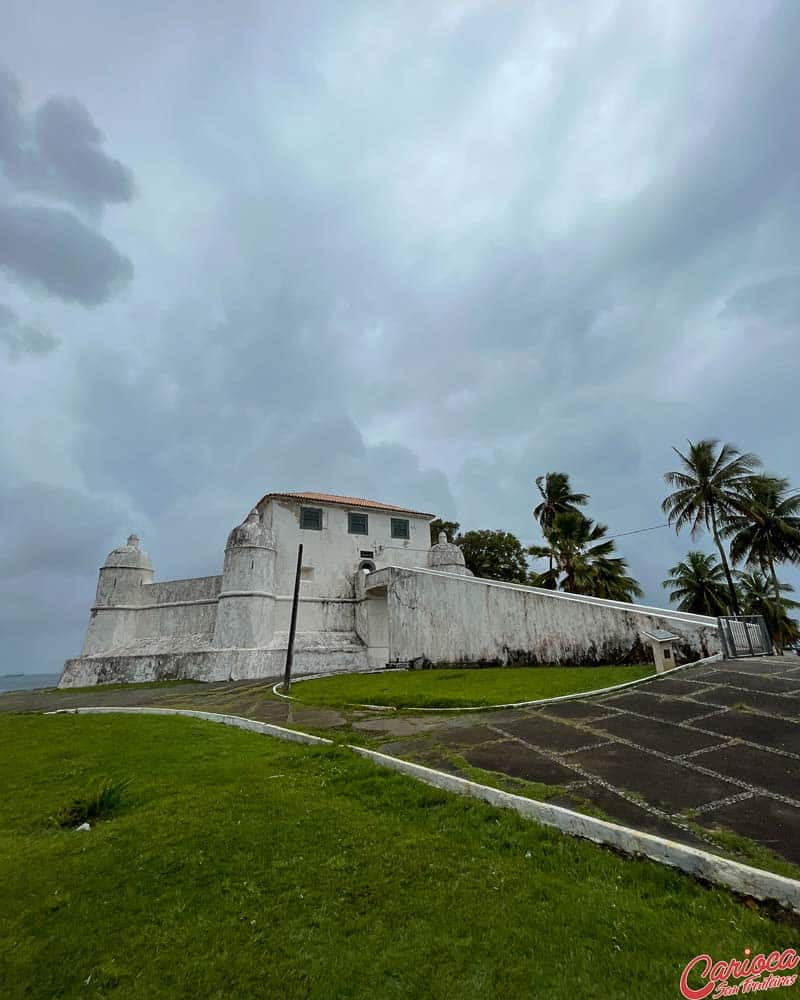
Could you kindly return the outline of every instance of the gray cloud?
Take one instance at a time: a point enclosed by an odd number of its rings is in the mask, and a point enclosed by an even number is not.
[[[122,513],[114,502],[73,489],[53,486],[46,483],[29,481],[0,489],[0,521],[5,526],[0,542],[0,578],[19,578],[28,574],[91,575],[104,556],[103,545],[114,539],[114,528],[120,524]]]
[[[107,203],[131,201],[135,192],[132,173],[120,162],[108,156],[101,148],[104,138],[85,106],[75,98],[51,98],[30,115],[23,111],[21,86],[9,71],[0,67],[0,165],[8,178],[18,189],[73,202],[77,207],[97,211]]]
[[[112,243],[66,210],[38,205],[20,204],[0,204],[0,268],[4,268],[23,285],[84,306],[95,306],[107,300],[131,279],[133,271],[132,263],[116,250]]]
[[[15,312],[0,302],[0,343],[8,361],[15,363],[27,357],[45,357],[57,348],[60,342],[58,338],[45,330],[33,325],[22,323]]]

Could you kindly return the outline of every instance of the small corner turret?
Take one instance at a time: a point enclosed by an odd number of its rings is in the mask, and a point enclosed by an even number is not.
[[[473,576],[472,572],[466,567],[463,553],[460,547],[454,543],[448,542],[445,531],[440,531],[437,543],[432,546],[428,554],[428,565],[432,569],[451,574],[465,576]]]
[[[110,552],[100,570],[95,602],[95,606],[107,606],[117,604],[124,604],[129,601],[131,592],[146,584],[153,583],[153,568],[148,554],[140,548],[140,538],[135,534],[130,534],[125,545],[117,547]]]

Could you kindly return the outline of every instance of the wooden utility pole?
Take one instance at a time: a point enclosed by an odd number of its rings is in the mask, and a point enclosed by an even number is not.
[[[288,695],[291,685],[291,676],[296,628],[302,561],[303,547],[301,543],[298,547],[298,553],[290,624],[284,678],[283,693]]]

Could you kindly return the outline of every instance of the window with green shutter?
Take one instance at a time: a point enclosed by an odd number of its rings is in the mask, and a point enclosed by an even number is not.
[[[322,508],[300,507],[300,529],[322,530]]]
[[[368,534],[368,515],[363,513],[348,512],[348,529],[349,533],[354,534],[364,535]]]
[[[401,539],[408,540],[410,536],[409,520],[407,519],[391,518],[391,537],[395,539]]]

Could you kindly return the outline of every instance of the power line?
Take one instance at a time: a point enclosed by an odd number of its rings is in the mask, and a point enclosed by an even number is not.
[[[670,526],[669,522],[658,525],[617,534],[613,536],[609,536],[604,540],[609,540],[630,535],[651,531]]]

